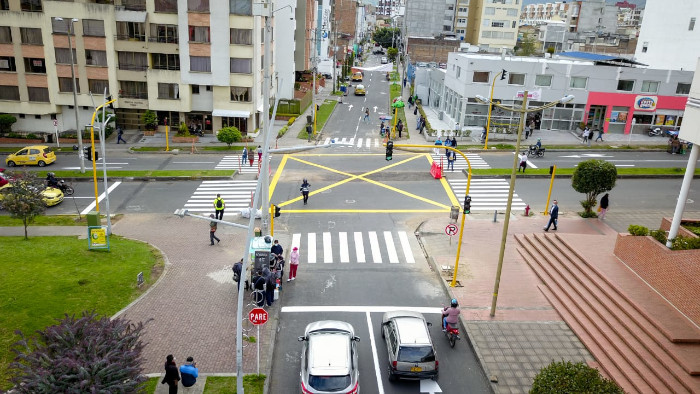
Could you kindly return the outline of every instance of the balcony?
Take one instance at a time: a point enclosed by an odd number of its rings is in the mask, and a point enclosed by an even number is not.
[[[152,36],[148,38],[149,43],[150,42],[161,43],[169,43],[178,44],[179,41],[177,36],[167,37],[154,37]]]
[[[116,40],[125,41],[139,41],[144,42],[145,40],[145,35],[119,35],[119,34],[115,36]]]
[[[134,71],[146,71],[149,67],[146,65],[123,64],[119,64],[118,68],[119,70]]]
[[[139,11],[146,11],[146,4],[145,0],[121,0],[121,4],[117,4],[115,7],[116,10]]]
[[[148,98],[148,93],[146,92],[138,92],[120,91],[119,94],[119,98],[134,99],[138,99],[147,100]]]

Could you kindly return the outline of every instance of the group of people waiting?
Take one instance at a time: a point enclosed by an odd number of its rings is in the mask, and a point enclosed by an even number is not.
[[[192,387],[196,382],[198,375],[198,371],[197,364],[191,356],[186,359],[186,363],[180,366],[179,371],[175,359],[175,357],[171,354],[166,357],[166,361],[164,366],[165,370],[165,374],[160,384],[168,384],[169,388],[169,394],[177,394],[178,390],[178,384],[180,383],[185,387]]]

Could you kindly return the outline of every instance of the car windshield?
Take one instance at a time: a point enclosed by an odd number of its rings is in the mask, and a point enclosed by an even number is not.
[[[351,383],[351,375],[337,376],[318,376],[310,375],[308,380],[309,386],[316,390],[321,391],[327,391],[331,392],[336,391],[340,391],[346,389]]]
[[[435,355],[431,346],[401,346],[399,350],[397,361],[401,362],[418,363],[427,362],[431,362],[435,361]]]

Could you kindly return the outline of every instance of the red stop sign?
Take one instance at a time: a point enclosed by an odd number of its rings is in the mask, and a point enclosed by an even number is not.
[[[268,312],[262,308],[253,308],[249,313],[249,320],[255,325],[260,325],[266,323],[268,319]]]

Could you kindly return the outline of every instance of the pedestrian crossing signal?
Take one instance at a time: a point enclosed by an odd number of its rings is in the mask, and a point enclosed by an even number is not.
[[[275,205],[273,205],[274,211],[274,217],[279,217],[281,214],[281,210],[279,206]]]
[[[500,80],[505,80],[508,72],[504,69],[502,69],[502,72]]]
[[[393,150],[393,141],[388,141],[386,145],[386,161],[390,161],[392,160]]]
[[[470,213],[471,205],[471,197],[467,195],[466,197],[465,195],[464,206],[464,212],[465,214],[469,214]]]

